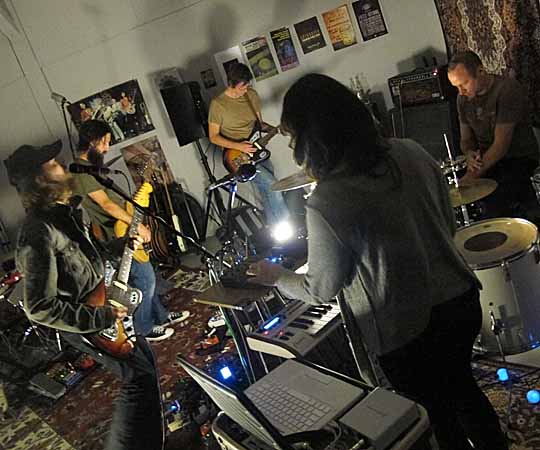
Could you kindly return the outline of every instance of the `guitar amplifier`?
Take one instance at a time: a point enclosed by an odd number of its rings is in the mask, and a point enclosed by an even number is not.
[[[443,101],[453,96],[456,96],[457,90],[450,85],[447,76],[447,66],[441,67],[427,67],[404,73],[388,79],[388,83],[393,102],[396,107],[403,106],[409,106],[429,103]]]

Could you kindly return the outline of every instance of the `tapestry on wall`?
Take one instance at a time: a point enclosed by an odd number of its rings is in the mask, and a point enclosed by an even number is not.
[[[531,105],[532,123],[540,126],[540,6],[538,0],[435,0],[443,30],[449,55],[461,50],[469,49],[478,54],[489,72],[503,75],[514,76],[528,89]]]
[[[150,116],[137,80],[131,80],[80,100],[69,105],[68,110],[75,125],[79,129],[82,122],[92,119],[104,121],[109,125],[113,144],[138,136],[154,129]]]

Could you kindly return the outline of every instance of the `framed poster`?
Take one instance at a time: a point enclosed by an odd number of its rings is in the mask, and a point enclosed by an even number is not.
[[[82,122],[92,119],[102,121],[108,124],[111,130],[111,144],[115,144],[145,133],[154,129],[150,116],[137,80],[131,80],[75,102],[68,106],[68,110],[75,126],[79,129]]]

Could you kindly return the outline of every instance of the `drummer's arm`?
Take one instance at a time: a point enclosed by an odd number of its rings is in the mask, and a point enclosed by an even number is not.
[[[468,124],[460,123],[460,137],[461,135],[460,144],[461,150],[464,156],[469,157],[474,156],[473,154],[477,152],[476,142],[472,128]]]
[[[479,178],[491,168],[506,155],[510,146],[515,127],[515,123],[497,123],[495,127],[494,140],[492,144],[484,154],[482,157],[482,166],[478,173]]]

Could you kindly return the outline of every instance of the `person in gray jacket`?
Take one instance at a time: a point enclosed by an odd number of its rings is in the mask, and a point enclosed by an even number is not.
[[[27,214],[19,230],[16,251],[16,266],[23,276],[23,302],[24,310],[29,319],[39,324],[59,330],[66,341],[79,350],[87,353],[122,379],[122,385],[117,400],[111,428],[106,445],[107,450],[162,450],[164,433],[159,382],[154,356],[149,344],[141,337],[137,336],[132,353],[125,359],[116,358],[89,344],[86,336],[112,326],[117,319],[123,319],[127,312],[126,308],[107,305],[97,307],[86,304],[85,299],[98,288],[104,277],[104,268],[101,258],[85,232],[86,228],[82,220],[82,210],[76,206],[81,199],[72,198],[72,177],[56,159],[61,149],[61,140],[50,145],[39,147],[25,145],[18,148],[5,162],[10,183],[16,187]]]
[[[420,145],[410,140],[384,140],[379,137],[370,114],[353,93],[340,83],[324,75],[312,74],[303,77],[291,87],[284,98],[281,126],[290,136],[295,159],[318,183],[307,203],[306,214],[308,234],[308,272],[301,276],[280,266],[263,261],[249,268],[254,282],[277,287],[286,296],[314,304],[327,302],[342,291],[367,348],[377,356],[382,370],[395,389],[426,407],[436,436],[443,450],[471,449],[470,440],[476,449],[507,450],[508,445],[493,408],[474,380],[470,364],[473,344],[480,329],[482,318],[479,297],[480,283],[459,253],[453,241],[456,226],[446,183],[437,164]]]

